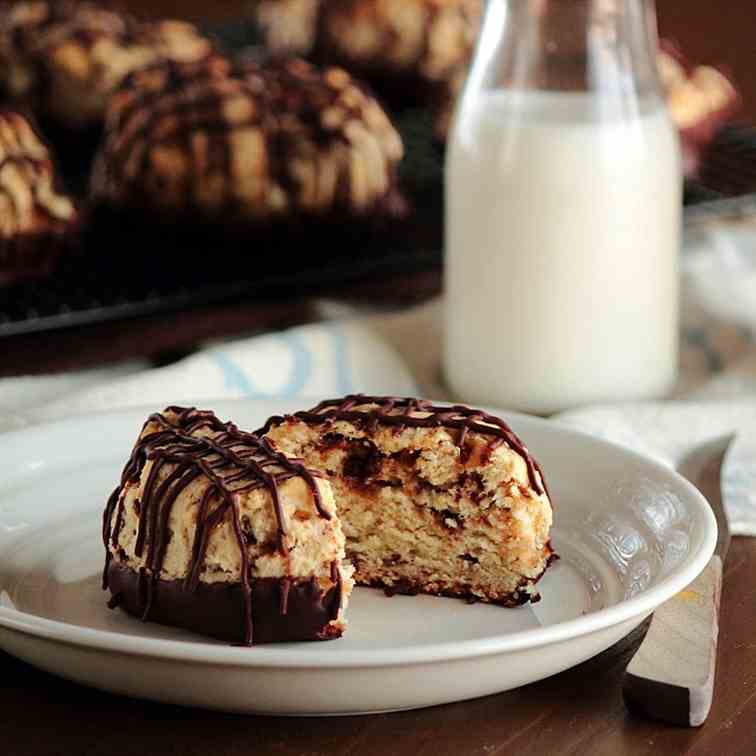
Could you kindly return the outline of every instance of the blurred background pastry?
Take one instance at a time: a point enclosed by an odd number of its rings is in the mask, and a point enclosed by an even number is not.
[[[332,0],[322,5],[318,42],[322,57],[330,61],[338,62],[351,70],[362,71],[373,76],[411,76],[428,83],[445,82],[461,67],[467,67],[478,32],[482,5],[480,0]]]
[[[479,30],[483,5],[482,0],[335,0],[303,2],[299,0],[263,0],[256,4],[256,19],[262,31],[266,46],[275,54],[292,53],[311,56],[320,62],[339,65],[367,81],[393,106],[430,105],[445,123],[453,100],[461,87]],[[443,134],[444,128],[441,124],[438,132]]]
[[[675,44],[665,40],[658,56],[659,72],[662,85],[666,93],[670,113],[680,133],[686,175],[692,176],[697,173],[703,151],[712,141],[721,127],[729,121],[739,106],[740,99],[735,87],[724,72],[712,66],[691,64]]]
[[[58,258],[70,248],[74,241],[78,225],[78,214],[73,202],[59,187],[50,151],[29,120],[22,114],[7,109],[0,111],[0,284],[23,278],[41,276],[51,272]]]
[[[367,80],[393,106],[431,106],[436,137],[445,142],[457,99],[461,91],[480,27],[483,5],[482,0],[259,0],[255,5],[255,18],[268,50],[276,55],[292,53],[339,65]],[[711,142],[719,128],[731,118],[739,100],[735,87],[725,74],[715,67],[692,65],[674,44],[664,40],[658,58],[662,83],[667,94],[672,117],[680,130],[684,151],[686,175],[694,175],[703,149]]]
[[[124,76],[131,71],[160,59],[186,62],[207,57],[212,44],[190,24],[178,21],[138,22],[130,16],[107,9],[99,3],[64,0],[57,2],[23,0],[0,5],[0,83],[7,97],[30,107],[40,116],[67,130],[78,131],[100,125],[108,98]]]
[[[117,209],[151,210],[167,218],[190,218],[210,225],[222,223],[223,230],[267,227],[281,221],[287,229],[309,219],[347,221],[351,219],[393,217],[403,212],[404,204],[397,187],[396,169],[403,153],[402,141],[380,105],[344,71],[333,67],[322,71],[299,59],[264,66],[248,63],[239,66],[218,55],[198,64],[163,63],[137,71],[127,77],[109,103],[105,139],[97,157],[92,184],[93,199],[99,205]]]

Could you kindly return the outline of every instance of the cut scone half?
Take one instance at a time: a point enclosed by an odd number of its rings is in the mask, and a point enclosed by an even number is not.
[[[321,471],[331,482],[346,539],[347,558],[354,564],[357,585],[382,586],[389,592],[446,595],[514,607],[540,598],[535,586],[554,556],[549,540],[553,509],[540,468],[526,447],[503,420],[482,411],[460,406],[438,406],[418,399],[353,395],[320,403],[310,410],[271,418],[259,432],[283,452],[302,459],[308,467]]]

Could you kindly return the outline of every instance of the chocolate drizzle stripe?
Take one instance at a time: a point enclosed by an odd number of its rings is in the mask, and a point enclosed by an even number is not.
[[[110,496],[108,500],[103,514],[102,533],[103,543],[106,548],[106,559],[101,582],[103,590],[107,589],[107,578],[108,570],[112,556],[108,546],[111,535],[112,521],[114,510],[119,498],[119,489],[116,489]]]
[[[281,584],[281,589],[280,606],[279,611],[281,615],[286,615],[288,611],[288,599],[291,586],[291,580],[287,577],[283,577]]]
[[[253,643],[251,568],[241,520],[239,498],[241,494],[260,489],[268,490],[277,522],[277,547],[284,556],[288,553],[286,520],[279,494],[280,483],[299,476],[309,485],[318,514],[329,520],[332,515],[323,506],[316,478],[299,460],[291,459],[275,449],[269,441],[241,431],[231,423],[222,423],[213,413],[199,411],[193,408],[169,407],[164,414],[156,413],[149,417],[123,471],[120,484],[110,497],[105,509],[102,533],[107,550],[103,587],[107,588],[107,575],[123,522],[127,485],[139,483],[146,463],[152,463],[142,490],[135,554],[142,557],[147,552],[139,572],[137,594],[141,614],[146,620],[153,606],[154,588],[159,579],[169,542],[169,523],[172,509],[180,494],[194,481],[203,476],[209,482],[200,502],[190,560],[183,584],[187,590],[196,591],[211,532],[229,513],[241,559],[241,582],[245,605],[245,643]],[[174,466],[163,480],[157,483],[166,464]],[[220,499],[216,507],[211,506],[213,498]],[[154,424],[159,429],[147,431]]]
[[[172,485],[178,481],[180,482],[174,487],[173,499],[184,484],[183,478],[188,473],[194,472],[185,464],[176,467],[157,488],[154,494],[148,497],[143,511],[140,515],[140,525],[143,520],[148,522],[147,536],[145,542],[147,549],[145,564],[151,567],[154,557],[155,551],[160,539],[159,530],[160,507],[164,511],[170,509],[170,497],[165,496]]]
[[[240,548],[241,560],[241,583],[243,591],[245,632],[243,641],[245,645],[251,645],[253,641],[254,633],[252,614],[253,609],[252,604],[252,592],[250,583],[249,566],[249,558],[246,547],[240,520],[239,512],[239,508],[235,500],[232,504],[233,523],[235,533]]]
[[[343,588],[341,574],[337,561],[333,560],[330,565],[330,574],[331,580],[335,587],[334,597],[330,609],[330,619],[335,621],[338,617],[341,606]]]
[[[159,571],[164,560],[168,542],[168,528],[171,514],[176,500],[180,491],[187,486],[200,475],[200,471],[189,469],[174,485],[170,495],[164,500],[157,530],[153,535],[150,545],[150,551],[147,557],[154,579]]]
[[[142,497],[143,509],[139,519],[139,524],[135,548],[135,554],[137,557],[142,556],[146,539],[148,527],[152,524],[150,521],[150,514],[152,510],[152,494],[158,474],[163,463],[162,459],[156,458],[153,462],[145,484]]]
[[[459,430],[459,445],[463,444],[470,431],[493,437],[492,448],[501,443],[505,443],[525,460],[531,487],[539,494],[545,494],[550,498],[541,468],[524,443],[504,421],[493,415],[461,405],[439,406],[427,401],[413,398],[385,397],[354,394],[339,399],[325,400],[310,410],[296,412],[290,416],[273,416],[256,433],[263,436],[272,428],[292,417],[309,425],[319,425],[334,421],[347,421],[370,429],[382,425],[399,427],[431,428],[436,427]],[[376,405],[371,409],[353,409],[358,406]],[[412,413],[425,413],[421,418]]]
[[[199,580],[199,573],[204,557],[208,533],[208,510],[211,498],[216,494],[216,489],[214,485],[210,485],[204,492],[197,515],[195,532],[193,541],[192,552],[190,559],[190,563],[185,582],[185,587],[190,590],[193,590]]]
[[[120,533],[124,523],[125,507],[125,496],[120,496],[119,498],[117,511],[115,525],[111,536],[113,544],[117,544]]]

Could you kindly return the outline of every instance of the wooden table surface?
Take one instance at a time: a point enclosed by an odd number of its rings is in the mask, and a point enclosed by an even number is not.
[[[126,699],[86,688],[54,678],[0,652],[0,755],[17,756],[66,754],[116,756],[174,754],[185,756],[309,755],[427,754],[434,756],[469,754],[582,754],[709,754],[754,756],[756,746],[756,540],[734,539],[725,572],[718,676],[712,713],[704,728],[691,730],[650,723],[627,713],[621,699],[620,682],[625,665],[642,637],[643,627],[605,653],[565,673],[518,690],[467,702],[396,714],[328,719],[232,716]],[[693,58],[728,63],[744,92],[745,115],[756,120],[756,60],[753,24],[747,21],[749,2],[732,0],[726,7],[706,0],[659,0],[662,33],[676,38]],[[151,321],[102,334],[99,348],[73,334],[67,349],[56,348],[51,363],[65,368],[78,361],[93,362],[136,348],[134,332],[159,334],[167,328],[165,322]],[[133,0],[129,5],[146,14],[170,13],[195,18],[232,18],[244,4],[233,0],[206,3],[193,0]],[[219,330],[237,330],[280,321],[283,313],[274,308],[266,321],[238,307],[221,310]],[[44,353],[43,341],[16,356],[17,367],[34,368],[35,357]],[[214,332],[200,313],[193,324],[205,323],[204,337]]]

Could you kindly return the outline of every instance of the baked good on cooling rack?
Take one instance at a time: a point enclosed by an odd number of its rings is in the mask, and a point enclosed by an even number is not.
[[[138,22],[129,16],[105,8],[99,3],[73,0],[21,0],[0,5],[0,84],[9,98],[21,102],[66,128],[76,130],[99,124],[103,116],[107,99],[126,73],[162,58],[184,62],[203,58],[211,51],[211,45],[192,25],[178,21]]]
[[[400,77],[409,75],[424,83],[446,82],[462,67],[467,66],[478,33],[482,6],[481,0],[331,0],[322,5],[318,41],[320,53],[326,60],[337,62],[351,70],[363,72],[373,77]]]
[[[658,55],[659,71],[671,116],[679,130],[683,149],[685,175],[692,175],[696,173],[703,149],[714,139],[717,132],[732,116],[739,106],[740,99],[734,86],[724,73],[715,67],[691,64],[677,47],[665,40]]]
[[[272,447],[269,443],[218,419],[213,413],[189,408],[170,407],[147,418],[119,484],[109,500],[103,518],[103,537],[106,549],[104,584],[112,594],[111,604],[143,619],[186,628],[222,639],[248,644],[281,641],[319,640],[340,637],[344,626],[343,616],[352,585],[350,567],[343,563],[344,539],[328,481]]]
[[[28,119],[20,113],[5,109],[0,112],[0,284],[22,278],[42,276],[50,273],[59,257],[69,251],[76,241],[78,227],[78,214],[73,202],[60,188],[49,149]]]
[[[337,0],[323,3],[318,38],[318,54],[323,60],[332,61],[364,77],[392,102],[400,106],[427,105],[433,113],[436,138],[445,141],[457,97],[465,78],[479,32],[483,8],[482,0]]]
[[[96,203],[113,208],[141,208],[194,222],[222,223],[223,229],[257,227],[279,222],[288,229],[303,219],[329,219],[341,224],[355,218],[395,217],[404,214],[404,203],[398,190],[396,171],[403,152],[402,141],[379,104],[344,71],[333,67],[321,71],[299,59],[263,66],[253,64],[235,65],[218,55],[197,65],[162,64],[140,70],[127,77],[109,104],[104,141],[96,160],[91,192]]]
[[[307,411],[271,418],[260,432],[281,451],[303,459],[305,464],[329,476],[346,538],[347,557],[354,566],[357,585],[383,586],[391,592],[448,595],[511,606],[539,599],[536,584],[553,557],[549,541],[552,512],[549,496],[540,468],[521,441],[502,420],[481,411],[459,406],[446,407],[419,400],[355,395],[324,402]]]

